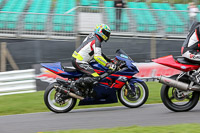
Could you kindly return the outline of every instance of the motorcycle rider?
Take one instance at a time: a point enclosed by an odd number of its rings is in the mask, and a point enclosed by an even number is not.
[[[200,50],[199,52],[200,48],[200,22],[194,22],[191,27],[188,34],[186,39],[183,44],[181,51],[182,56],[186,58],[191,62],[200,64]],[[200,85],[200,78],[199,80],[200,72],[200,67],[198,70],[191,75],[189,79],[199,85]]]
[[[94,33],[89,34],[84,40],[80,46],[76,49],[72,55],[72,65],[78,70],[82,72],[88,76],[78,79],[72,87],[77,95],[81,95],[81,93],[78,88],[79,88],[82,86],[88,85],[92,88],[94,83],[100,79],[99,74],[95,72],[93,68],[90,66],[89,62],[93,59],[94,59],[100,64],[112,70],[115,70],[116,66],[114,63],[108,63],[112,61],[111,60],[105,56],[102,52],[101,46],[103,41],[107,42],[109,39],[111,32],[110,28],[105,24],[97,24],[95,28]]]

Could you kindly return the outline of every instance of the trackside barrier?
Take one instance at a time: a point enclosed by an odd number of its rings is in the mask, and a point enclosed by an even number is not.
[[[15,94],[24,93],[36,92],[36,86],[35,73],[35,69],[30,69],[26,70],[20,70],[4,72],[0,72],[0,96],[5,95]]]
[[[167,77],[177,74],[179,74],[181,71],[162,65],[152,62],[148,63],[136,63],[136,65],[139,69],[140,72],[135,75],[136,77],[140,78],[145,81],[157,81],[157,77],[163,76],[167,76]]]

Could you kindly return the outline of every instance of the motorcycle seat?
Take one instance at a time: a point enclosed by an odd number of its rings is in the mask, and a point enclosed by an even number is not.
[[[173,56],[173,58],[177,61],[182,64],[193,65],[200,65],[200,61],[192,61],[184,57],[180,56]]]
[[[76,70],[76,68],[74,67],[69,67],[63,66],[64,71],[69,72],[75,72]]]

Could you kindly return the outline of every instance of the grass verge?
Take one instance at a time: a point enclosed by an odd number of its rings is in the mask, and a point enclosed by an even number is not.
[[[177,124],[179,125],[162,126],[139,126],[121,127],[113,128],[91,129],[73,130],[60,131],[42,132],[43,133],[199,133],[200,131],[200,124]]]
[[[40,92],[31,93],[21,94],[10,95],[4,96],[0,96],[0,115],[23,114],[26,113],[45,112],[49,111],[46,107],[44,103],[43,98],[44,91],[40,91]],[[153,103],[161,103],[160,94],[161,83],[151,82],[147,82],[147,85],[149,89],[149,97],[146,103],[148,104]],[[97,105],[81,106],[75,106],[75,109],[85,108],[104,107],[118,106],[122,106],[123,105],[119,102],[120,103],[110,104]]]

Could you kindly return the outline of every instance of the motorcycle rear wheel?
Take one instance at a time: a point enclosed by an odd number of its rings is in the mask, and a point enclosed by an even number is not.
[[[57,83],[53,83],[49,85],[46,89],[44,95],[44,101],[48,109],[56,113],[65,113],[71,111],[74,107],[76,105],[77,99],[69,97],[66,96],[67,97],[65,98],[65,95],[62,94],[56,91],[54,87],[56,85],[60,85]]]
[[[138,82],[134,84],[135,86],[135,90],[136,88],[135,93],[137,94],[133,95],[130,94],[126,95],[125,96],[125,92],[124,90],[126,89],[126,85],[125,85],[119,90],[118,91],[118,97],[120,102],[125,106],[131,108],[136,108],[142,106],[146,101],[148,99],[149,93],[147,85],[146,86],[145,82]]]
[[[188,95],[182,95],[182,97],[175,96],[178,95],[176,92],[177,90],[175,90],[173,89],[177,89],[166,85],[163,85],[160,92],[162,101],[165,106],[169,109],[175,112],[181,112],[188,111],[194,108],[197,104],[199,100],[199,92],[194,91],[188,92]],[[185,83],[189,83],[188,77],[185,76],[179,79],[181,80],[178,81],[181,81]],[[175,79],[179,75],[175,75],[170,78]],[[182,91],[178,90],[178,91],[179,95],[182,93],[185,91]]]

